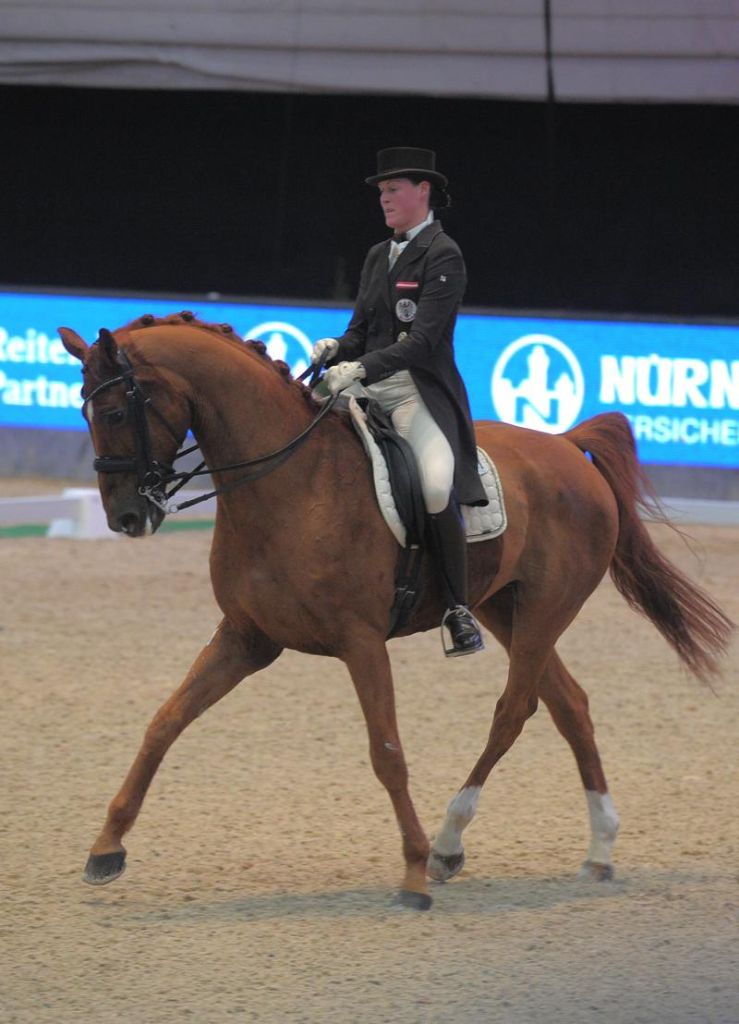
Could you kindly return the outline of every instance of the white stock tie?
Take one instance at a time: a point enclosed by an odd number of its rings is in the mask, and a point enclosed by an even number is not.
[[[397,261],[398,257],[410,240],[406,239],[402,242],[397,242],[393,239],[390,243],[390,251],[388,254],[388,273],[394,267]]]
[[[409,241],[397,242],[393,240],[390,245],[388,264],[388,271],[392,270],[397,260],[407,245]]]

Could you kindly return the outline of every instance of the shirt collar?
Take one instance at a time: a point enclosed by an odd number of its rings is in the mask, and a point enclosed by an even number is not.
[[[434,218],[433,210],[430,210],[425,220],[406,232],[407,240],[410,241],[414,239],[423,229],[433,222]]]

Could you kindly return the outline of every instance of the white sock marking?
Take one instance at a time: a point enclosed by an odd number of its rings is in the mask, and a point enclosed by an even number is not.
[[[432,844],[434,851],[442,856],[451,856],[462,852],[462,832],[473,819],[477,809],[481,788],[482,787],[465,787],[456,794],[449,804],[445,820],[438,834]]]
[[[609,793],[601,794],[595,791],[586,791],[591,830],[591,841],[586,860],[601,864],[612,864],[612,850],[619,827],[619,818],[611,797]]]

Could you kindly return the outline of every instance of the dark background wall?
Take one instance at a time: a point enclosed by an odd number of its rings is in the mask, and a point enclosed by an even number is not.
[[[409,144],[436,148],[439,168],[450,176],[454,207],[443,216],[446,229],[461,243],[470,271],[466,305],[721,317],[739,315],[736,218],[739,121],[736,107],[555,105],[496,101],[243,93],[88,90],[2,86],[0,96],[4,140],[0,175],[0,284],[10,284],[345,300],[353,295],[365,249],[386,234],[374,192],[362,183],[374,169],[375,150],[387,145]]]

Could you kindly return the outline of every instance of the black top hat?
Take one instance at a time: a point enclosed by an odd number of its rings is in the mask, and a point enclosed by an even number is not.
[[[403,147],[401,148],[389,148],[381,150],[377,154],[377,173],[365,179],[367,184],[372,185],[384,180],[395,178],[407,177],[411,175],[417,176],[422,180],[427,180],[433,185],[443,188],[448,184],[448,178],[435,170],[436,156],[435,151],[417,148]]]

